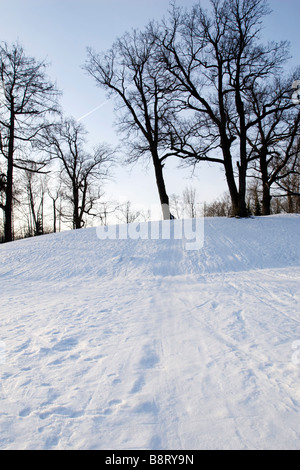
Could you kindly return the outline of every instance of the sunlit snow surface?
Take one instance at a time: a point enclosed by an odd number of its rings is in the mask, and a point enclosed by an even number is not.
[[[204,245],[200,250],[186,251],[183,240],[98,240],[95,228],[66,232],[0,245],[0,325],[0,449],[300,449],[300,325],[299,302],[300,272],[300,216],[275,216],[247,219],[207,218],[204,222]]]

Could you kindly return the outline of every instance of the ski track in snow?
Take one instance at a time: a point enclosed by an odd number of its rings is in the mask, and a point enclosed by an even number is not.
[[[0,449],[300,449],[300,365],[292,362],[292,343],[300,339],[299,293],[300,268],[299,259],[299,216],[276,216],[246,220],[224,219],[205,219],[205,244],[200,251],[185,251],[181,240],[97,240],[95,228],[52,235],[0,246],[1,312],[0,340],[6,351],[0,355]]]

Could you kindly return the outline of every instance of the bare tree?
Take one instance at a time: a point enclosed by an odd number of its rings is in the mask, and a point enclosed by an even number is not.
[[[247,205],[249,214],[251,214],[255,216],[259,216],[263,215],[262,210],[262,191],[260,187],[259,181],[258,179],[254,179],[248,183],[247,190]]]
[[[231,200],[229,192],[225,192],[222,196],[216,199],[216,200],[209,203],[205,203],[204,206],[204,216],[207,217],[229,217],[231,213]]]
[[[89,49],[87,63],[85,67],[88,72],[96,81],[97,85],[107,90],[111,96],[116,97],[119,114],[119,130],[128,134],[126,139],[130,148],[130,155],[126,161],[128,163],[133,163],[148,155],[151,157],[155,172],[156,181],[164,219],[172,219],[169,208],[169,199],[166,188],[163,171],[166,159],[170,156],[169,148],[166,144],[166,123],[170,120],[174,110],[174,94],[176,90],[175,81],[173,77],[166,78],[163,68],[156,56],[156,41],[153,36],[147,32],[139,32],[135,31],[131,34],[128,33],[118,40],[106,54],[98,54]]]
[[[81,229],[85,224],[84,216],[97,216],[97,211],[93,212],[97,203],[103,194],[101,186],[109,176],[109,169],[113,161],[114,151],[107,146],[101,145],[95,148],[93,152],[88,152],[85,148],[85,132],[84,127],[73,119],[69,118],[64,120],[54,128],[46,130],[46,138],[48,142],[48,151],[52,158],[57,158],[61,165],[60,177],[62,182],[64,197],[68,203],[68,207],[63,211],[63,215],[66,220],[71,222],[74,229]]]
[[[44,212],[45,198],[47,191],[47,175],[41,175],[33,171],[25,170],[25,179],[24,184],[25,188],[25,193],[27,197],[28,217],[28,236],[36,236],[44,234]]]
[[[170,207],[173,214],[176,219],[180,219],[183,218],[184,207],[182,199],[178,194],[173,193],[173,194],[170,195]]]
[[[296,165],[299,158],[299,140],[297,141],[300,130],[300,107],[294,104],[291,98],[291,85],[294,81],[295,75],[283,80],[279,77],[273,82],[254,85],[249,91],[249,100],[253,113],[257,118],[257,126],[253,129],[252,134],[248,134],[248,140],[253,157],[251,166],[254,170],[254,177],[258,178],[261,182],[262,190],[262,215],[269,215],[271,211],[271,190],[274,185],[280,185],[280,181],[293,174],[296,170]],[[277,107],[276,112],[272,113],[263,120],[262,116],[265,112],[266,107],[270,106],[271,101],[273,108]],[[300,77],[300,69],[298,69],[296,74]]]
[[[183,108],[189,113],[179,120],[171,122],[170,133],[172,148],[183,159],[194,164],[200,161],[208,161],[223,165],[231,198],[233,215],[247,216],[246,197],[246,179],[249,162],[253,156],[247,139],[258,122],[257,117],[251,111],[248,92],[257,83],[281,72],[281,67],[288,58],[288,46],[286,42],[261,44],[259,38],[263,18],[270,12],[264,0],[211,0],[211,12],[207,13],[198,3],[189,13],[173,6],[170,21],[162,23],[159,34],[151,28],[161,46],[161,59],[167,73],[174,77],[183,93],[180,112]],[[278,111],[270,99],[259,120],[264,120],[270,115]]]
[[[53,220],[53,233],[57,233],[57,218],[61,219],[61,201],[63,194],[62,189],[62,185],[61,181],[57,178],[58,184],[54,184],[50,188],[48,184],[48,195],[50,198],[52,202]],[[59,208],[57,205],[59,202]]]
[[[122,205],[118,202],[111,200],[103,200],[105,201],[100,201],[99,206],[97,217],[99,217],[101,221],[102,225],[107,226],[109,222],[109,218],[117,213]]]
[[[277,211],[278,205],[282,211],[290,213],[300,213],[300,141],[299,137],[295,145],[294,144],[295,159],[291,160],[288,165],[285,166],[280,173],[275,183],[275,187],[274,189],[273,196],[276,200],[275,206]]]
[[[186,187],[183,192],[183,200],[186,211],[189,218],[196,218],[197,216],[197,204],[196,189],[191,187]]]
[[[126,201],[125,203],[120,205],[118,209],[119,216],[118,214],[117,218],[122,222],[128,224],[136,222],[140,220],[141,216],[141,212],[136,210],[132,209],[132,204],[130,201]]]
[[[0,153],[7,161],[5,200],[4,208],[5,218],[5,242],[13,240],[12,216],[13,210],[13,169],[18,168],[31,171],[32,157],[29,162],[22,151],[23,146],[30,144],[32,149],[39,138],[42,130],[49,124],[45,121],[49,114],[58,112],[57,99],[59,95],[55,85],[49,81],[45,73],[46,66],[44,62],[39,62],[35,59],[26,55],[22,47],[17,44],[10,47],[5,43],[0,46],[0,80],[2,87],[0,106]],[[41,170],[45,165],[47,161],[35,159],[35,171]]]

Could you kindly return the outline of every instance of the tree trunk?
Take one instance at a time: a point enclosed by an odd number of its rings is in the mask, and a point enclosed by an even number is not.
[[[262,211],[262,215],[270,215],[271,213],[271,201],[272,197],[270,194],[270,187],[267,181],[263,182],[263,191],[262,206],[263,204]]]
[[[73,229],[78,230],[76,229],[81,229],[84,225],[82,221],[83,215],[83,211],[81,207],[80,209],[80,194],[78,186],[76,179],[75,175],[72,183],[73,187],[73,198],[72,202],[73,206]]]
[[[262,150],[260,154],[259,163],[260,161],[260,168],[262,183],[263,196],[262,201],[262,215],[270,215],[271,211],[271,204],[270,185],[268,172],[267,155],[266,150]]]
[[[12,97],[12,109],[10,119],[9,144],[8,150],[7,165],[6,204],[5,202],[5,229],[4,227],[5,242],[9,242],[13,240],[12,218],[13,200],[13,167],[14,145],[15,130],[14,103]]]
[[[247,165],[247,135],[245,119],[245,113],[244,104],[241,96],[241,92],[239,87],[240,79],[240,63],[238,60],[236,81],[238,85],[236,89],[235,97],[236,107],[239,116],[240,128],[240,160],[237,165],[238,165],[239,176],[238,205],[238,211],[237,216],[242,217],[247,217],[248,215],[246,201],[246,187]],[[239,58],[240,61],[240,55]]]
[[[156,151],[153,151],[152,154],[153,162],[155,171],[156,181],[157,186],[159,194],[160,202],[161,203],[163,219],[165,220],[169,220],[173,218],[173,217],[170,212],[169,203],[169,198],[167,194],[164,180],[163,171],[163,165],[160,160],[158,156]]]
[[[77,188],[73,188],[73,205],[74,203],[73,210],[73,229],[80,229],[81,227],[80,219],[78,214],[79,210],[79,197]]]
[[[53,233],[56,233],[56,199],[53,199]]]
[[[246,200],[246,173],[247,169],[245,163],[241,163],[243,164],[238,165],[239,171],[239,182],[238,203],[238,211],[237,216],[242,217],[247,217],[248,215]]]
[[[9,242],[13,240],[12,219],[12,215],[13,193],[13,165],[12,160],[8,157],[7,178],[6,200],[5,209],[5,242]]]
[[[234,176],[231,154],[229,149],[226,150],[224,144],[223,145],[224,164],[225,170],[225,174],[228,187],[231,199],[231,206],[232,204],[231,215],[234,216],[238,216],[239,210],[239,196]]]

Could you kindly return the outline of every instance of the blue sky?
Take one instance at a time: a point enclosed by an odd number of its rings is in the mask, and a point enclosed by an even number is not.
[[[4,0],[0,0],[1,23],[0,40],[10,42],[19,41],[24,47],[27,53],[39,59],[45,59],[50,65],[47,73],[55,81],[64,94],[61,102],[65,115],[80,118],[106,101],[105,92],[96,88],[94,82],[81,68],[86,58],[86,48],[90,46],[98,51],[104,51],[110,47],[116,38],[132,28],[143,27],[151,19],[159,19],[168,12],[169,0]],[[269,4],[273,12],[265,21],[264,40],[290,40],[293,58],[291,66],[300,64],[299,39],[300,0],[270,0]],[[107,188],[108,195],[117,199],[130,200],[134,203],[151,204],[159,203],[151,164],[147,171],[138,165],[131,169],[120,166],[116,172],[116,181]],[[174,161],[166,168],[166,179],[168,192],[180,194],[184,187],[191,185],[197,189],[199,200],[211,200],[226,190],[226,186],[223,173],[218,167],[199,167],[191,181],[190,172],[177,169]],[[81,121],[89,132],[90,143],[106,142],[115,145],[118,139],[113,127],[114,118],[113,105],[110,101]],[[189,7],[194,4],[195,0],[177,0],[177,4]],[[204,6],[208,4],[208,0],[201,0]]]

